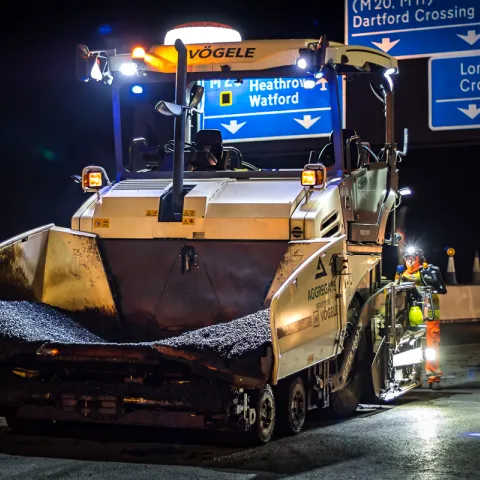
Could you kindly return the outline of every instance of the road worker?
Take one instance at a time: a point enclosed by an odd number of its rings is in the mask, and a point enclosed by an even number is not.
[[[439,299],[437,294],[433,294],[425,298],[426,304],[423,313],[418,307],[412,306],[409,313],[409,321],[411,326],[416,328],[426,320],[426,347],[425,354],[426,358],[425,367],[425,373],[428,380],[428,385],[433,388],[439,388],[442,374],[439,363],[440,357],[440,320]],[[405,266],[400,265],[397,271],[395,278],[395,283],[408,282],[412,282],[418,286],[425,286],[422,280],[422,270],[428,268],[428,264],[425,261],[425,257],[422,250],[414,247],[410,247],[406,249],[404,256]]]

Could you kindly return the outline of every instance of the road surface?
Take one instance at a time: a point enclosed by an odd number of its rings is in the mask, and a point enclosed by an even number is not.
[[[354,417],[344,421],[330,422],[316,415],[310,416],[305,431],[295,437],[276,439],[260,448],[247,448],[233,441],[235,435],[213,435],[204,432],[174,431],[161,429],[72,426],[57,428],[45,435],[41,432],[27,436],[12,433],[5,425],[0,430],[0,479],[113,479],[117,480],[133,478],[137,480],[160,478],[202,480],[243,479],[262,480],[282,478],[295,479],[397,479],[408,480],[467,479],[480,478],[480,344],[476,342],[480,328],[479,324],[464,331],[458,328],[443,330],[442,358],[445,378],[443,391],[416,389],[387,407],[360,408]]]

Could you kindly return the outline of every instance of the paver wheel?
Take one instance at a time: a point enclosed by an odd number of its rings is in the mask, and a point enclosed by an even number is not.
[[[268,384],[255,394],[255,407],[256,417],[254,425],[251,428],[249,432],[252,443],[257,444],[267,444],[271,439],[274,432],[276,421],[276,411],[275,400],[272,388]]]
[[[297,435],[302,429],[305,422],[307,407],[307,400],[305,386],[302,378],[298,376],[289,381],[285,381],[279,386],[277,398],[278,409],[277,407],[278,427],[279,432],[283,435]]]

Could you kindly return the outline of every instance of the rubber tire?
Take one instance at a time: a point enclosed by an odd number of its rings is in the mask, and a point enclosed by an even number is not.
[[[269,442],[273,436],[276,422],[276,408],[274,394],[271,386],[267,384],[267,385],[255,393],[255,405],[256,419],[254,424],[249,431],[249,443],[256,445],[263,445]],[[264,429],[261,420],[261,414],[260,414],[266,401],[271,405],[272,415],[271,413],[272,418],[268,430]]]
[[[359,393],[359,402],[369,404],[384,404],[384,402],[379,400],[375,393],[371,369],[374,357],[373,347],[371,337],[371,332],[370,328],[367,328],[364,333],[357,353],[361,353],[361,361],[356,371],[357,375],[359,375],[361,383]]]
[[[365,328],[358,346],[354,361],[353,369],[348,380],[347,386],[341,390],[331,393],[330,398],[329,414],[335,418],[345,418],[353,415],[356,411],[360,402],[370,403],[374,403],[376,398],[374,393],[373,382],[371,374],[371,366],[374,357],[373,352],[373,347],[370,340],[371,336],[370,328]],[[349,307],[349,311],[353,308],[357,309],[359,315],[363,304],[362,298],[355,294]]]
[[[330,413],[333,418],[344,418],[352,416],[356,411],[360,402],[361,390],[360,392],[358,377],[354,377],[348,386],[338,391],[330,393]]]
[[[371,372],[371,366],[373,359],[373,350],[369,341],[370,330],[366,329],[363,334],[361,339],[355,356],[353,370],[345,388],[337,392],[331,394],[330,400],[334,416],[337,418],[342,418],[354,415],[359,403],[364,403],[381,404],[374,392],[373,382]]]
[[[307,398],[305,386],[302,377],[298,376],[289,381],[283,383],[278,390],[277,401],[278,405],[277,412],[278,423],[277,424],[278,432],[284,436],[290,436],[299,434],[302,430],[305,422],[307,409]],[[300,395],[303,405],[302,411],[300,413],[299,418],[295,418],[295,414],[292,408],[295,395]]]

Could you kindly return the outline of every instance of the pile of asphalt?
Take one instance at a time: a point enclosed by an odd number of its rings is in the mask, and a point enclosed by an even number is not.
[[[127,343],[111,343],[94,334],[68,316],[67,313],[44,304],[22,301],[0,301],[0,337],[16,339],[25,342],[50,342],[61,344],[90,345],[94,344],[111,345],[120,345],[130,347],[162,345],[175,349],[188,350],[208,354],[213,354],[228,359],[237,358],[255,351],[271,341],[271,336],[269,320],[269,309],[265,309],[229,322],[210,326],[186,332],[178,336],[151,342]]]
[[[202,352],[211,352],[227,359],[238,358],[256,350],[271,341],[271,335],[269,319],[269,309],[265,309],[229,322],[210,326],[187,332],[175,337],[155,342],[156,345],[163,345],[171,347]]]
[[[72,319],[65,313],[59,310],[44,304],[25,301],[0,301],[0,337],[15,339],[27,342],[55,342],[72,344],[85,343],[104,343],[104,340],[95,335]]]

